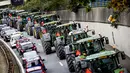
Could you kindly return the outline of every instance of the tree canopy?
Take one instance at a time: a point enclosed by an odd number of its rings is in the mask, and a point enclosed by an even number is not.
[[[72,11],[77,12],[77,10],[81,7],[86,7],[86,10],[87,12],[90,11],[91,7],[89,5],[90,1],[91,2],[95,0],[27,0],[24,5],[19,6],[15,9],[22,9],[29,10],[27,9],[31,10],[35,9],[42,10],[49,10],[47,11],[53,10],[68,9]]]

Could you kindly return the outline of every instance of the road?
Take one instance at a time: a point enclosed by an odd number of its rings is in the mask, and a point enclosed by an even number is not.
[[[41,44],[41,41],[36,39],[32,36],[27,35],[26,31],[25,33],[24,31],[23,34],[24,36],[29,38],[32,42],[34,42],[38,50],[39,54],[42,58],[43,59],[45,59],[45,63],[44,61],[46,68],[47,66],[47,73],[70,73],[68,69],[68,67],[65,60],[59,60],[57,56],[56,57],[56,53],[54,53],[47,55],[43,52],[43,48]],[[21,58],[15,48],[13,49],[19,58],[20,60]]]

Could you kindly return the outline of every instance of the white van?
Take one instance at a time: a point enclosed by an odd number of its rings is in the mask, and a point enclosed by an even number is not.
[[[22,34],[13,34],[15,35],[11,35],[10,43],[11,47],[16,47],[16,42],[20,37],[24,37],[23,36]]]

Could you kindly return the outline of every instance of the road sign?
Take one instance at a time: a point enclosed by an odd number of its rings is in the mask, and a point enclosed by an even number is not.
[[[11,4],[15,6],[22,5],[24,2],[24,0],[11,0]]]

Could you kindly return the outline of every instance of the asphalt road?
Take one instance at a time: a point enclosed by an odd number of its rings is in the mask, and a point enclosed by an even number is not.
[[[32,36],[27,35],[26,31],[25,33],[24,31],[23,34],[24,36],[29,38],[32,42],[34,42],[36,46],[40,56],[43,57],[41,58],[46,60],[44,62],[47,69],[47,73],[70,73],[68,69],[68,67],[66,61],[67,60],[59,60],[57,56],[56,57],[56,53],[54,53],[47,55],[44,53],[43,48],[41,44],[41,41],[36,39]],[[13,49],[19,58],[20,60],[21,58],[15,48]]]

